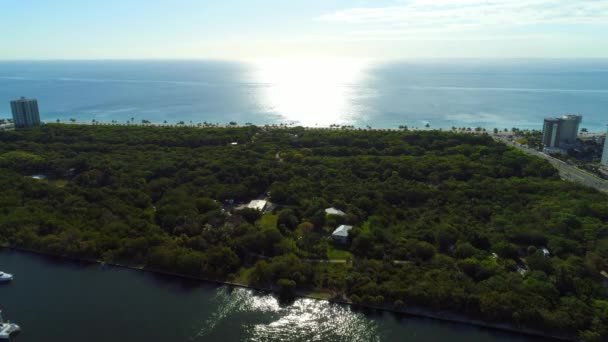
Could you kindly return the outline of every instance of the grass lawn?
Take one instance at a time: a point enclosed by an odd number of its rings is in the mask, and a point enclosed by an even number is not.
[[[369,231],[370,227],[370,223],[369,220],[367,221],[365,221],[362,226],[362,231],[364,232]]]
[[[49,182],[55,186],[61,188],[65,187],[68,183],[68,181],[66,180],[53,180]]]
[[[265,214],[261,217],[260,221],[260,225],[264,228],[267,229],[271,228],[275,228],[277,227],[278,217],[277,215],[269,214]]]
[[[341,260],[351,258],[353,257],[351,253],[349,251],[341,249],[338,249],[333,246],[329,246],[328,249],[327,254],[329,259],[332,260],[339,259]]]

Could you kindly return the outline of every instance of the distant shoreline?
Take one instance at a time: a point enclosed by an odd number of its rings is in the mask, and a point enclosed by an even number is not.
[[[397,308],[389,305],[377,306],[365,304],[355,304],[351,301],[347,299],[327,298],[313,295],[305,291],[296,291],[295,297],[326,301],[331,303],[350,306],[352,308],[358,308],[370,310],[376,310],[421,318],[427,318],[448,323],[459,324],[500,331],[533,337],[553,339],[563,341],[578,341],[576,338],[549,334],[541,331],[524,328],[518,328],[509,324],[491,323],[449,312],[434,311],[430,309],[419,308],[415,307],[409,308]],[[278,294],[277,289],[258,286],[225,280],[219,280],[177,273],[144,267],[117,263],[109,263],[99,260],[80,258],[54,254],[30,249],[6,245],[0,245],[0,250],[7,250],[30,254],[57,259],[64,261],[81,262],[100,265],[107,265],[113,267],[173,277],[227,286],[234,288],[240,288],[269,293]]]
[[[498,129],[498,135],[514,134],[514,129],[524,132],[542,131],[542,129],[534,128],[520,128],[516,127],[506,128],[497,128],[499,127],[488,128],[480,126],[464,126],[447,128],[421,127],[382,127],[343,125],[336,124],[327,126],[312,126],[300,125],[293,123],[252,124],[208,123],[161,123],[151,122],[145,123],[133,122],[129,123],[125,122],[92,122],[76,121],[72,122],[66,121],[42,121],[46,125],[98,126],[127,127],[144,127],[167,128],[196,128],[200,129],[219,128],[236,128],[255,127],[269,129],[289,129],[302,128],[306,130],[320,130],[324,131],[328,130],[341,131],[385,131],[389,132],[410,131],[418,132],[431,131],[436,131],[471,134],[493,134],[494,128]],[[607,134],[605,130],[598,131],[588,131],[579,133],[579,137],[601,137]],[[15,130],[13,124],[1,124],[0,131],[7,130]]]
[[[253,127],[275,129],[286,129],[303,128],[306,130],[332,130],[339,131],[343,130],[347,131],[351,130],[358,131],[385,131],[389,132],[410,131],[438,131],[458,133],[475,134],[493,133],[493,129],[477,126],[461,126],[456,129],[450,129],[427,127],[409,127],[404,128],[394,127],[368,127],[349,125],[311,126],[292,124],[283,124],[279,123],[269,124],[232,125],[228,123],[216,123],[212,124],[194,123],[186,123],[182,124],[176,123],[128,123],[118,122],[114,123],[108,122],[86,122],[80,121],[72,122],[60,121],[62,122],[49,121],[45,121],[44,124],[59,125],[92,126],[111,126],[134,127],[184,128],[238,128]],[[542,129],[521,129],[517,127],[510,127],[505,133],[504,129],[497,128],[500,135],[513,133],[512,129],[524,131],[542,131]],[[579,133],[579,136],[602,136],[606,135],[606,131],[589,131]],[[479,128],[483,131],[474,131]],[[468,131],[469,127],[472,130]]]

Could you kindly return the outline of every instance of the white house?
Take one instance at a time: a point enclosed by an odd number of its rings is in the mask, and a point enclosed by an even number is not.
[[[347,243],[348,242],[348,238],[349,232],[353,227],[348,225],[341,225],[337,228],[336,228],[332,234],[332,239],[337,242],[343,243]]]
[[[263,200],[252,200],[247,206],[247,208],[263,211],[267,205],[267,201]]]
[[[332,215],[345,216],[346,214],[346,213],[338,209],[332,207],[325,209],[326,216],[327,215]]]
[[[543,256],[548,257],[550,256],[550,252],[546,247],[542,247],[541,250],[543,254]]]

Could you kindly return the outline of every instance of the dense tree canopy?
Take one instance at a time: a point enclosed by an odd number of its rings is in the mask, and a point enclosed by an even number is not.
[[[451,311],[485,319],[595,340],[608,339],[608,296],[602,271],[608,270],[608,196],[562,180],[548,163],[493,141],[490,137],[438,132],[373,131],[242,128],[184,128],[48,125],[39,128],[0,133],[0,243],[69,256],[121,262],[209,278],[235,280],[279,289],[286,296],[296,289],[325,292],[347,297],[354,303],[403,307],[412,306]],[[268,194],[277,207],[274,214],[234,210],[231,203],[244,203]],[[334,245],[328,236],[340,223],[353,225],[347,246]],[[324,214],[329,206],[345,211],[345,216]],[[37,174],[49,177],[41,180],[28,177]],[[334,258],[334,263],[319,262]]]

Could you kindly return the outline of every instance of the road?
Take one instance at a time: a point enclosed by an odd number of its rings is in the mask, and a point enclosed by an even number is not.
[[[586,171],[580,169],[565,162],[537,150],[525,147],[508,140],[504,137],[500,136],[494,136],[495,139],[520,150],[532,155],[548,160],[552,165],[558,169],[560,176],[564,179],[582,184],[596,189],[600,191],[608,193],[608,181],[602,179]]]

